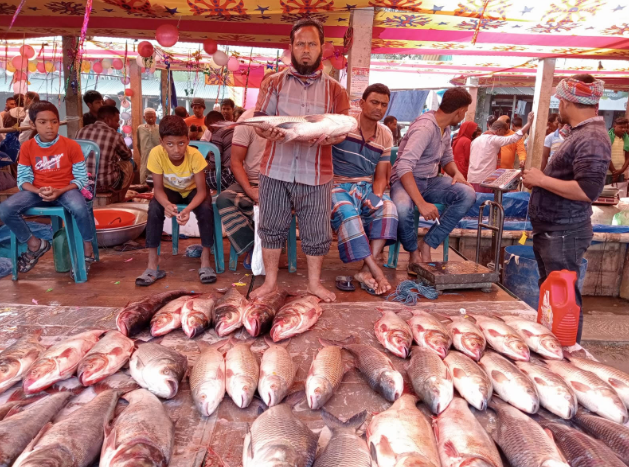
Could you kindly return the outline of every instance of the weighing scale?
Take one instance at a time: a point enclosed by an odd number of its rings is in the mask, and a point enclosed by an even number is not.
[[[419,263],[413,266],[413,271],[417,273],[418,279],[422,279],[440,292],[453,289],[480,289],[485,292],[491,291],[492,284],[499,282],[500,254],[501,242],[504,223],[504,210],[502,206],[503,193],[517,188],[521,178],[521,171],[510,169],[497,169],[493,174],[481,183],[481,187],[493,189],[494,193],[494,201],[488,200],[482,203],[479,210],[477,237],[476,261]],[[492,230],[492,250],[494,254],[494,267],[491,269],[478,263],[480,256],[481,234],[483,229]],[[485,207],[489,207],[488,223],[483,223],[483,212]]]

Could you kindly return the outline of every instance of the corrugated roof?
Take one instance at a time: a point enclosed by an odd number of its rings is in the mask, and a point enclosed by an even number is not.
[[[487,93],[493,95],[534,95],[534,87],[496,87],[494,88],[487,88]]]

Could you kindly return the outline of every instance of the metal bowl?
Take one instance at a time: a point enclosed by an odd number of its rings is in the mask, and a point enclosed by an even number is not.
[[[95,211],[109,209],[113,209],[125,211],[136,215],[134,225],[119,228],[103,229],[97,229],[97,239],[99,247],[110,247],[122,244],[128,241],[134,240],[142,234],[146,226],[148,214],[145,208],[135,207],[130,203],[118,203],[100,207],[94,209]]]

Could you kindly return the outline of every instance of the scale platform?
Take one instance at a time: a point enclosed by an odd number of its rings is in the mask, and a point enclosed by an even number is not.
[[[412,265],[412,271],[416,272],[419,279],[423,279],[438,291],[457,289],[483,289],[483,291],[490,291],[492,284],[499,281],[499,274],[496,270],[491,269],[472,261],[450,262],[440,262],[420,263]]]

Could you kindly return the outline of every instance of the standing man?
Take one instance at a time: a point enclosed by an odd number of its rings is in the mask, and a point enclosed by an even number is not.
[[[529,206],[529,213],[533,231],[533,246],[540,276],[539,285],[543,283],[551,272],[565,269],[576,272],[579,278],[582,259],[591,242],[593,235],[591,220],[592,212],[591,203],[599,197],[603,189],[611,158],[611,145],[603,117],[597,116],[598,104],[604,90],[604,82],[586,74],[581,74],[562,80],[557,87],[556,96],[559,100],[560,119],[572,127],[571,134],[557,150],[543,172],[536,168],[525,170],[523,179],[524,185],[532,190]],[[580,343],[583,317],[581,312],[576,343]],[[576,282],[575,291],[577,305],[581,306],[581,295]]]
[[[611,160],[607,176],[606,184],[609,184],[624,181],[624,174],[629,166],[629,136],[628,132],[629,120],[624,117],[620,117],[615,120],[612,128],[608,132],[611,143]]]
[[[398,157],[392,169],[391,184],[391,197],[398,211],[398,238],[406,251],[410,253],[409,272],[414,275],[413,266],[418,263],[431,261],[431,249],[437,249],[475,202],[475,193],[458,169],[453,159],[451,144],[451,126],[459,124],[464,118],[472,99],[471,95],[462,87],[449,88],[444,94],[439,110],[426,112],[413,122],[400,144]],[[425,220],[441,220],[432,226],[418,247],[417,231],[414,225],[414,211],[416,205]],[[437,208],[433,203],[446,204],[446,209],[441,218]],[[438,177],[440,166],[450,177]]]
[[[222,100],[221,105],[221,112],[225,120],[229,122],[235,121],[234,118],[235,102],[231,99],[227,98]]]
[[[139,151],[141,156],[140,177],[140,183],[144,184],[148,176],[147,164],[149,154],[153,148],[161,144],[160,142],[159,129],[156,124],[157,116],[156,111],[152,108],[147,107],[144,111],[144,118],[145,124],[138,126],[137,133]]]
[[[526,138],[521,138],[516,142],[502,147],[500,151],[501,155],[500,160],[500,168],[511,169],[523,167],[527,156],[524,140]],[[509,116],[502,116],[498,119],[504,120],[507,125],[511,127],[504,136],[510,136],[516,133],[522,129],[522,119],[515,116],[512,123]],[[516,158],[519,161],[516,168]]]
[[[184,119],[189,128],[193,125],[197,127],[202,127],[201,134],[205,131],[204,118],[204,112],[206,107],[205,102],[202,98],[193,98],[192,102],[191,107],[193,111],[193,115]]]
[[[334,184],[332,190],[332,229],[338,232],[338,247],[341,260],[345,263],[364,260],[363,268],[354,276],[364,289],[373,294],[381,295],[391,290],[391,286],[385,277],[376,260],[386,243],[394,243],[397,237],[397,210],[389,196],[384,192],[388,185],[393,137],[389,128],[379,123],[386,111],[390,98],[390,92],[387,86],[380,84],[373,84],[366,88],[360,102],[361,112],[357,118],[358,126],[356,130],[348,135],[344,141],[332,148],[334,171]]]
[[[293,208],[298,216],[302,248],[307,257],[308,269],[308,291],[327,302],[335,301],[336,295],[321,285],[320,276],[324,256],[328,253],[332,238],[330,222],[331,193],[333,173],[331,145],[340,143],[346,137],[328,138],[319,144],[315,140],[312,144],[293,141],[283,144],[284,135],[277,128],[266,131],[256,129],[257,133],[268,140],[261,163],[259,188],[260,216],[259,234],[262,242],[264,263],[266,271],[265,283],[252,293],[252,297],[264,295],[277,289],[277,276],[281,249],[287,240]],[[350,105],[347,93],[338,82],[322,72],[321,62],[324,37],[323,27],[316,19],[304,18],[294,23],[290,36],[291,66],[271,77],[260,90],[256,110],[272,116],[300,116],[330,113],[348,114]]]

